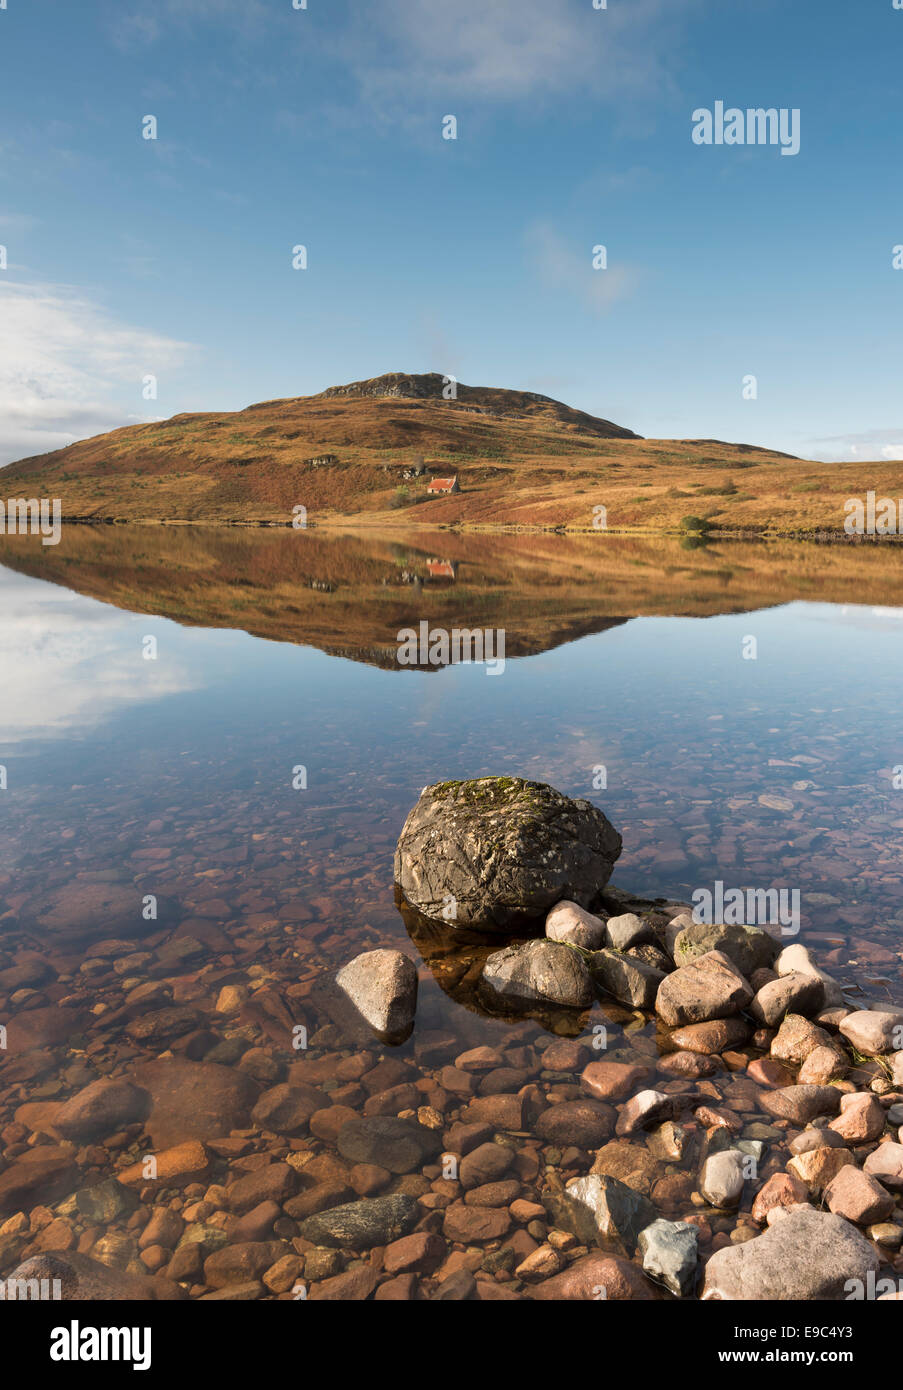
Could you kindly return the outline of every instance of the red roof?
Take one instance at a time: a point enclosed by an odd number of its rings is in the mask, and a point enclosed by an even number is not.
[[[437,478],[432,480],[428,487],[428,491],[444,491],[451,490],[455,485],[457,480],[456,475],[449,478]]]

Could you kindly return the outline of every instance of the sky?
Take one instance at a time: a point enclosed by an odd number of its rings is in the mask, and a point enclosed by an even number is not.
[[[466,383],[536,390],[652,437],[722,438],[829,460],[903,459],[901,356],[903,237],[899,79],[903,57],[903,0],[609,0],[424,0],[272,0],[0,0],[0,464],[124,425],[186,411],[231,409],[393,371],[437,371]],[[799,152],[784,154],[780,144],[697,144],[698,113],[716,104],[799,112]],[[593,268],[596,247],[605,246],[606,269]]]

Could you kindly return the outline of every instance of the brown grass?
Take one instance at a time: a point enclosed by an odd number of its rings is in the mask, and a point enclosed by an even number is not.
[[[235,413],[178,416],[155,424],[130,427],[7,467],[0,483],[2,496],[61,497],[65,516],[144,521],[289,524],[294,506],[303,505],[314,524],[393,527],[594,529],[594,507],[606,507],[608,528],[623,532],[678,531],[685,515],[703,516],[720,532],[777,535],[843,531],[845,500],[875,488],[879,495],[903,496],[903,463],[823,464],[718,441],[676,441],[605,437],[616,427],[518,393],[474,393],[459,401],[363,396],[321,396],[263,403]],[[427,479],[409,481],[406,505],[397,505],[403,470],[421,456],[434,474],[458,473],[460,496],[427,498]],[[324,452],[338,455],[338,464],[314,469],[305,461]]]

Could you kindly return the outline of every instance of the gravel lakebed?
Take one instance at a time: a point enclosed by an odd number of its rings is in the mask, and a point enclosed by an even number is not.
[[[400,835],[394,869],[408,949],[387,942],[326,966],[314,938],[249,930],[238,944],[202,917],[162,925],[139,943],[111,935],[83,947],[10,934],[0,958],[0,1019],[7,1035],[0,1071],[0,1278],[59,1279],[63,1298],[249,1300],[895,1299],[903,1285],[903,1006],[856,996],[822,968],[814,952],[789,933],[733,922],[696,922],[688,903],[633,897],[609,885],[621,838],[596,807],[515,777],[427,787]]]

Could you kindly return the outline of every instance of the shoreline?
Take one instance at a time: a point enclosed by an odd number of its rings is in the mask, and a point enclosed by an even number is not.
[[[665,538],[691,541],[700,546],[714,542],[735,541],[795,541],[819,544],[873,544],[901,542],[902,535],[864,535],[824,530],[735,530],[713,529],[702,532],[679,528],[579,527],[556,524],[547,526],[499,523],[397,522],[381,519],[369,524],[361,517],[309,521],[304,527],[295,526],[293,522],[262,518],[199,519],[193,518],[133,518],[114,516],[67,516],[63,515],[60,524],[71,526],[193,527],[210,529],[287,530],[361,534],[392,532],[445,532],[456,535],[544,535],[616,537],[643,539]]]

